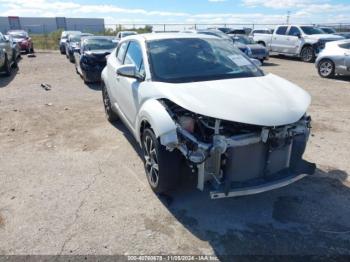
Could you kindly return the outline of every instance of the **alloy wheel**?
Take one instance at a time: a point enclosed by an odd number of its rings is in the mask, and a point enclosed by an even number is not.
[[[319,67],[320,68],[319,70],[321,75],[325,77],[327,77],[331,75],[333,71],[333,64],[329,61],[325,61],[321,63]]]
[[[144,140],[144,146],[143,144],[144,149],[145,167],[147,175],[148,180],[152,187],[157,187],[159,180],[159,170],[157,152],[154,143],[152,139],[149,135],[147,135]]]

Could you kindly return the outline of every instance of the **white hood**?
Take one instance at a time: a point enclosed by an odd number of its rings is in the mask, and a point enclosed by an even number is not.
[[[299,120],[305,113],[311,101],[309,94],[302,89],[286,80],[272,74],[265,75],[267,76],[212,81],[187,83],[178,84],[154,82],[152,83],[161,97],[169,99],[178,105],[192,112],[219,119],[249,124],[265,126],[278,126],[293,123]]]
[[[321,40],[338,40],[345,39],[342,36],[329,34],[316,34],[314,35],[307,35],[303,37],[306,39],[319,40],[323,39]]]

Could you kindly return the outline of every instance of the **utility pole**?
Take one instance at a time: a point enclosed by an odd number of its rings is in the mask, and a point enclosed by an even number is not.
[[[290,21],[290,16],[291,12],[289,11],[287,11],[286,24],[289,25]]]

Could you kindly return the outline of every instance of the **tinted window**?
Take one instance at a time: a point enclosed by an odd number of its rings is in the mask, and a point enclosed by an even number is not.
[[[288,34],[288,35],[293,36],[297,36],[301,34],[300,30],[296,27],[292,26],[289,31]]]
[[[247,77],[263,76],[263,72],[259,69],[237,49],[233,48],[224,41],[217,39],[183,38],[185,39],[170,39],[156,40],[148,42],[149,59],[151,66],[152,76],[155,81],[178,83],[224,79]]]
[[[85,39],[83,45],[84,43],[85,50],[107,50],[114,49],[116,45],[116,41],[115,43],[112,39],[96,38],[87,38],[89,39]]]
[[[339,44],[339,47],[346,49],[350,49],[350,43],[347,43],[343,44]]]
[[[287,30],[287,26],[282,26],[278,28],[276,32],[276,34],[281,35],[285,35]]]
[[[129,47],[128,47],[124,62],[125,65],[131,64],[136,66],[139,71],[142,63],[142,54],[140,46],[135,42],[131,41],[133,42],[130,42]]]
[[[122,43],[118,49],[117,55],[117,59],[122,63],[123,63],[125,54],[128,44],[128,42],[123,42],[125,43]]]

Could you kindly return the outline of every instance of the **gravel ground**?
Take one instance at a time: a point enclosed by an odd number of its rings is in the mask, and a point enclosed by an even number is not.
[[[166,196],[157,197],[148,186],[138,148],[130,134],[122,124],[110,125],[105,118],[99,85],[85,85],[66,58],[56,53],[38,53],[35,58],[24,57],[14,77],[0,79],[0,254],[94,254],[98,255],[121,254],[205,254],[318,255],[350,254],[350,180],[348,175],[350,171],[349,151],[350,145],[350,79],[325,80],[318,76],[313,65],[291,59],[273,58],[262,69],[288,79],[306,89],[314,97],[309,111],[313,119],[312,135],[305,156],[308,161],[316,162],[318,166],[317,173],[287,187],[257,195],[232,199],[210,200],[207,192],[199,192],[193,188],[194,178],[182,182],[181,189]],[[49,83],[53,88],[45,92],[40,83]]]

